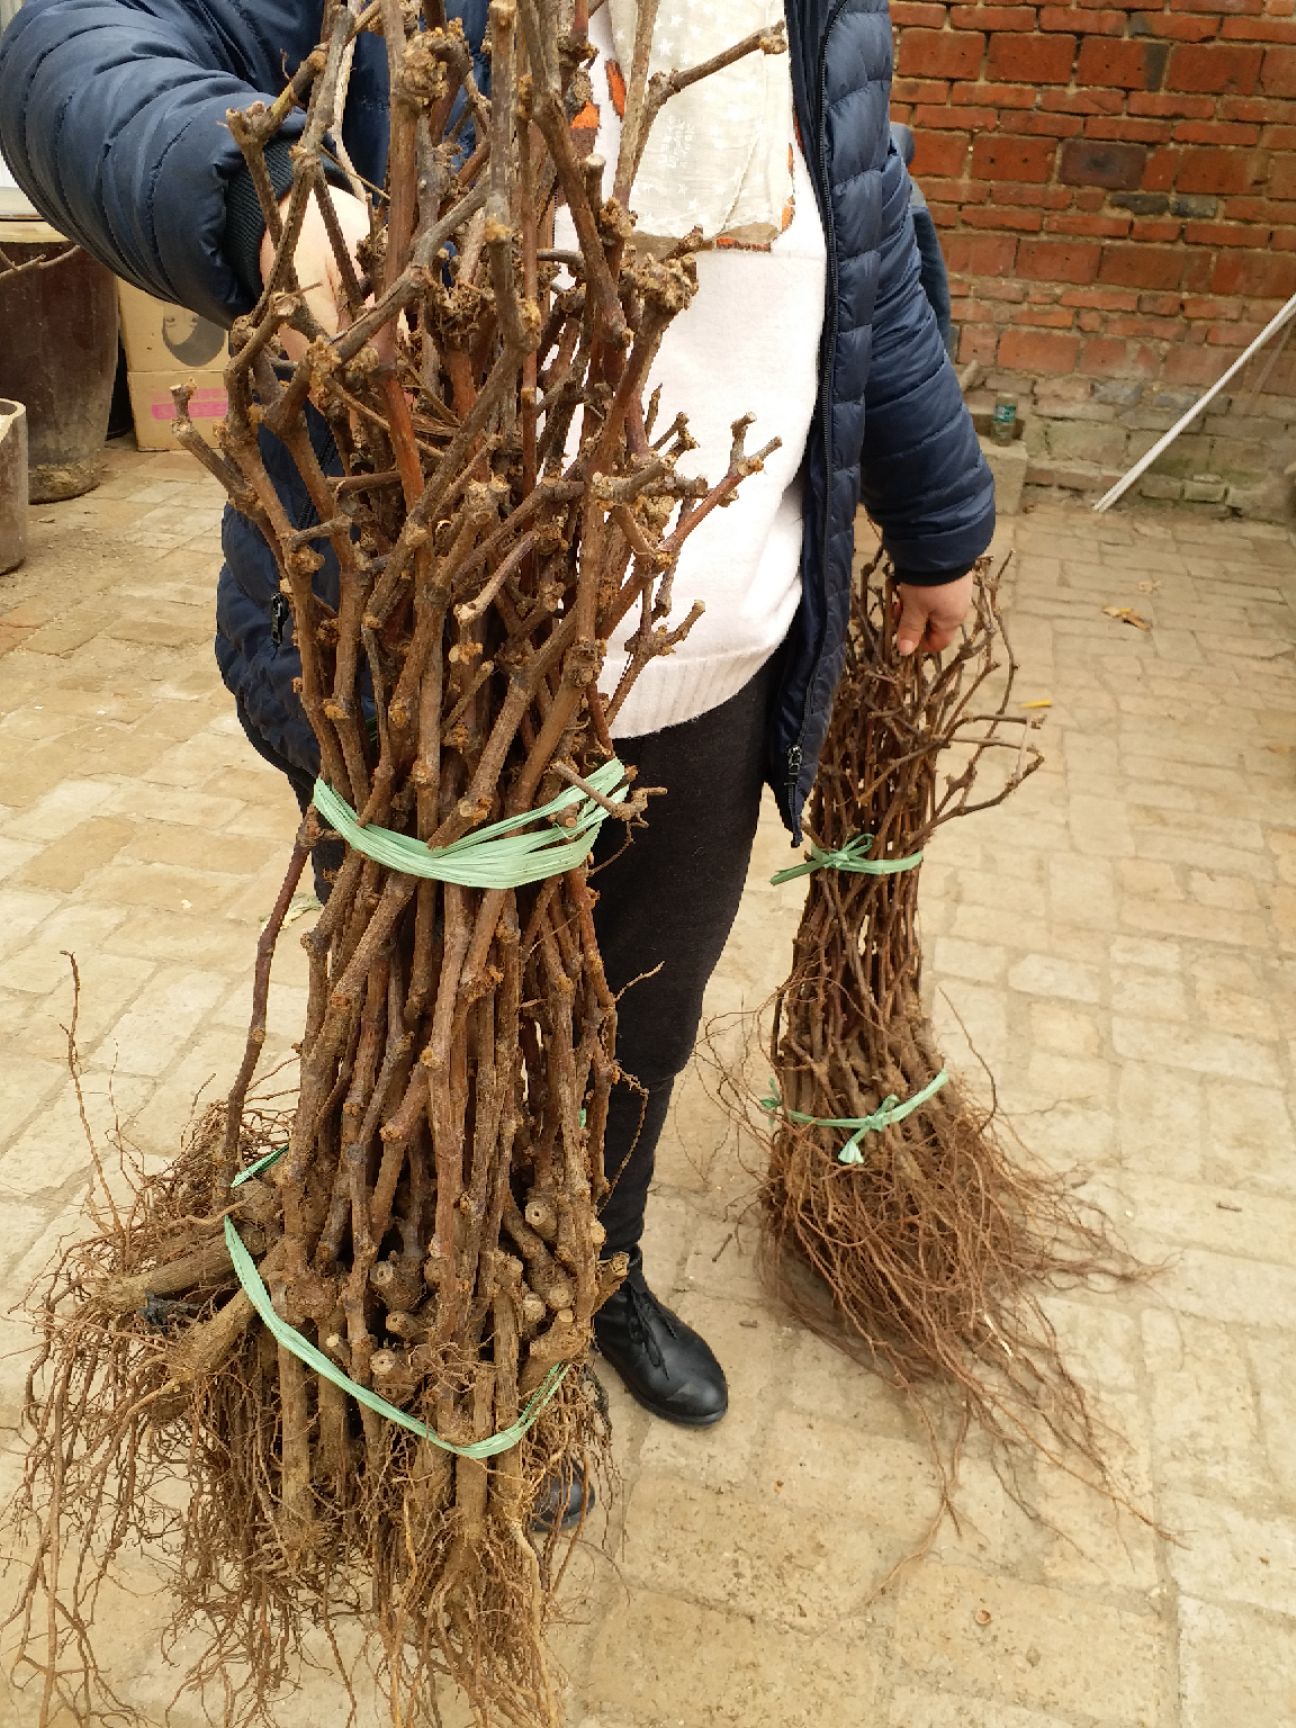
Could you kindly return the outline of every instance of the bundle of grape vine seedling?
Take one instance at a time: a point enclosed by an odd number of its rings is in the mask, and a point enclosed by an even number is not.
[[[229,1097],[163,1173],[99,1187],[93,1236],[67,1253],[44,1296],[44,1347],[29,1393],[36,1433],[22,1503],[36,1540],[19,1626],[44,1725],[66,1707],[81,1722],[113,1709],[112,1676],[97,1669],[90,1625],[100,1584],[140,1546],[168,1567],[175,1629],[203,1634],[185,1683],[215,1686],[227,1728],[273,1721],[273,1700],[304,1648],[341,1651],[350,1619],[397,1723],[434,1722],[448,1679],[463,1689],[482,1723],[551,1724],[558,1708],[542,1644],[546,1613],[567,1547],[531,1527],[545,1482],[587,1465],[602,1423],[584,1366],[594,1312],[625,1271],[601,1256],[602,1141],[615,1064],[615,1006],[600,966],[586,858],[599,824],[637,821],[646,800],[617,764],[609,730],[637,674],[688,626],[671,623],[671,576],[688,534],[761,464],[737,423],[729,471],[704,482],[679,474],[688,425],[644,389],[663,334],[694,292],[696,236],[651,257],[633,246],[632,183],[652,119],[675,91],[749,52],[784,52],[781,34],[755,36],[703,67],[646,77],[654,6],[643,2],[617,163],[581,155],[572,123],[591,97],[583,4],[492,0],[487,98],[460,28],[435,5],[328,3],[322,39],[276,103],[231,116],[278,252],[259,304],[232,331],[228,420],[213,447],[196,434],[177,391],[181,436],[274,549],[301,659],[300,697],[319,747],[320,783],[258,953],[248,1051]],[[327,905],[305,937],[310,980],[295,1104],[281,1116],[255,1102],[272,956],[311,847],[323,831],[348,841]],[[331,202],[334,127],[359,31],[384,36],[392,96],[388,181],[358,263],[348,256]],[[340,334],[318,327],[293,261],[312,200],[328,223],[348,304]],[[303,108],[290,200],[281,215],[266,166],[265,145]],[[311,502],[311,523],[290,521],[270,475],[268,434]],[[608,639],[631,642],[616,688],[597,688]],[[330,474],[318,453],[331,439],[341,467]],[[285,331],[305,354],[283,363]]]
[[[924,853],[943,823],[1000,805],[1041,763],[1032,716],[1014,707],[1015,665],[1000,609],[1003,568],[978,570],[973,607],[958,643],[942,657],[897,655],[895,591],[887,567],[877,559],[857,570],[843,672],[807,816],[810,854],[774,880],[810,878],[789,976],[777,994],[770,1055],[775,1079],[760,1119],[770,1155],[761,1207],[774,1280],[806,1318],[908,1395],[925,1418],[950,1506],[963,1443],[974,1421],[1004,1467],[1038,1453],[1129,1506],[1111,1467],[1112,1445],[1067,1366],[1044,1302],[1050,1289],[1135,1277],[1137,1266],[1112,1240],[1100,1211],[1076,1197],[1073,1177],[1036,1166],[996,1127],[994,1098],[983,1100],[946,1070],[923,989],[918,899]]]

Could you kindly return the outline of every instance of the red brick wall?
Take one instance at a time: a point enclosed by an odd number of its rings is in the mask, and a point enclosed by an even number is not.
[[[959,359],[982,361],[992,386],[1011,384],[1026,392],[1037,477],[1088,487],[1134,458],[1237,354],[1296,289],[1296,0],[1087,0],[993,4],[892,0],[899,47],[894,115],[913,126],[919,142],[914,168],[942,231],[961,333]],[[1296,453],[1296,339],[1265,374],[1263,356],[1152,481],[1154,496],[1209,493],[1274,514],[1287,498],[1280,470]]]

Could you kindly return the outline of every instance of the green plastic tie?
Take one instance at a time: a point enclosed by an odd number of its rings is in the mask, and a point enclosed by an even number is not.
[[[576,868],[586,860],[609,810],[577,786],[569,787],[543,806],[481,827],[434,851],[422,840],[377,826],[361,826],[352,807],[320,778],[314,787],[314,805],[324,822],[361,854],[401,873],[481,889],[509,889],[531,884]],[[614,758],[589,775],[586,784],[608,802],[620,803],[628,796],[629,786],[623,765]],[[568,825],[530,827],[563,814],[577,806],[576,818]]]
[[[473,1460],[489,1459],[516,1446],[558,1390],[570,1364],[555,1364],[530,1398],[515,1424],[482,1440],[460,1446],[442,1439],[430,1427],[347,1376],[327,1357],[278,1314],[255,1265],[229,1216],[224,1221],[225,1241],[236,1275],[262,1320],[278,1342],[309,1367],[369,1409],[412,1432],[442,1451]],[[272,1150],[236,1176],[230,1186],[236,1186],[261,1173],[288,1150],[286,1146]]]
[[[771,879],[772,885],[778,885],[820,869],[831,868],[858,874],[882,877],[902,873],[915,868],[922,862],[923,854],[921,850],[907,857],[900,858],[870,859],[867,855],[874,842],[874,835],[863,834],[835,849],[824,849],[811,843],[809,857],[775,874]]]
[[[781,1111],[788,1120],[799,1125],[852,1130],[851,1137],[837,1154],[837,1161],[844,1165],[861,1165],[865,1160],[859,1144],[868,1134],[880,1132],[890,1125],[903,1121],[936,1094],[949,1080],[948,1072],[943,1067],[931,1082],[916,1094],[903,1102],[894,1094],[888,1096],[871,1115],[854,1118],[820,1118],[786,1107],[777,1092],[775,1082],[771,1079],[771,1092],[761,1103],[761,1107],[770,1115]]]

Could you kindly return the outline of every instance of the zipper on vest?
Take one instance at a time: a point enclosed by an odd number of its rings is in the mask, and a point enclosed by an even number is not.
[[[271,641],[276,648],[282,646],[285,630],[291,616],[289,604],[282,594],[276,593],[272,598],[269,610]]]
[[[837,310],[839,279],[836,247],[835,222],[828,171],[826,131],[823,110],[826,87],[826,63],[830,38],[847,0],[836,0],[826,22],[819,53],[817,73],[817,97],[818,101],[816,155],[822,198],[821,209],[825,230],[829,290],[825,312],[825,351],[831,363],[821,411],[825,456],[825,490],[821,537],[821,555],[826,565],[832,509],[832,427],[833,363],[837,344]],[[787,811],[797,837],[801,827],[796,791],[804,759],[803,743],[814,676],[823,652],[823,633],[821,629],[797,740],[788,751]]]

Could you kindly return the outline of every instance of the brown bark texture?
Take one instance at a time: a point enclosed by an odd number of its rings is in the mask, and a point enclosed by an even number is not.
[[[602,1137],[616,1069],[615,1006],[599,960],[586,865],[525,886],[463,886],[392,870],[351,847],[308,934],[309,996],[295,1087],[283,1108],[255,1100],[273,952],[321,821],[311,812],[257,953],[247,1054],[228,1097],[164,1172],[98,1184],[91,1237],[70,1249],[39,1298],[45,1346],[29,1387],[34,1440],[17,1513],[34,1559],[16,1624],[39,1723],[131,1719],[93,1655],[95,1592],[137,1546],[168,1568],[176,1632],[202,1633],[184,1684],[214,1687],[227,1728],[274,1721],[274,1700],[305,1649],[335,1663],[349,1688],[355,1660],[373,1670],[396,1723],[433,1722],[452,1681],[481,1721],[539,1728],[558,1719],[543,1630],[569,1544],[530,1529],[543,1482],[596,1463],[603,1420],[584,1365],[594,1314],[625,1268],[601,1259]],[[671,620],[671,577],[688,534],[762,464],[736,423],[729,471],[710,483],[680,474],[688,423],[644,391],[663,334],[696,290],[696,234],[662,257],[636,251],[628,202],[648,126],[669,96],[707,68],[632,82],[619,163],[582,155],[573,121],[590,99],[584,5],[492,0],[490,99],[477,88],[462,31],[436,4],[328,2],[321,42],[273,106],[230,115],[278,250],[260,302],[232,331],[228,419],[213,447],[198,436],[176,391],[181,437],[272,547],[301,657],[300,697],[319,746],[322,777],[367,827],[394,830],[436,852],[492,821],[537,810],[613,757],[610,728],[636,676],[688,628]],[[392,90],[389,175],[358,262],[345,255],[328,188],[350,62],[360,31],[384,37]],[[521,1440],[491,1458],[457,1456],[366,1407],[275,1339],[237,1284],[222,1236],[229,1217],[253,1256],[277,1314],[347,1375],[459,1447],[506,1431],[560,1370],[557,1391]],[[329,225],[349,306],[340,335],[319,328],[296,265],[301,224],[314,201]],[[263,153],[286,117],[306,110],[286,210],[276,208]],[[630,625],[632,652],[615,691],[597,691],[608,639]],[[272,475],[287,463],[311,501],[313,524],[290,521]],[[647,799],[634,787],[604,817],[633,827]],[[235,1189],[231,1178],[280,1143],[279,1161]],[[336,606],[316,592],[324,559],[336,564]],[[781,36],[756,36],[728,54],[782,51]],[[558,208],[571,215],[576,248],[554,247]],[[291,330],[302,358],[285,365],[280,340]]]
[[[915,1099],[945,1068],[923,989],[919,901],[923,855],[945,822],[997,806],[1039,766],[1038,717],[1013,704],[1014,664],[1000,608],[1002,569],[983,563],[963,639],[941,657],[896,655],[894,588],[882,560],[857,569],[844,670],[808,815],[807,832],[822,853],[851,847],[869,862],[921,859],[918,866],[883,875],[827,866],[812,872],[788,978],[777,993],[770,1054],[775,1083],[767,1114],[745,1112],[770,1150],[761,1196],[768,1270],[800,1315],[915,1401],[941,1468],[942,1508],[956,1508],[959,1459],[973,1426],[987,1438],[1018,1493],[1028,1488],[1019,1466],[1043,1456],[1126,1504],[1128,1500],[1108,1462],[1118,1447],[1065,1362],[1046,1306],[1051,1290],[1140,1276],[1140,1269],[1114,1241],[1102,1213],[1075,1192],[1084,1174],[1042,1167],[998,1117],[992,1075],[971,1090],[954,1077],[903,1119],[884,1119],[857,1141],[858,1162],[841,1161],[853,1128],[824,1125],[824,1118],[859,1123],[885,1105]]]

